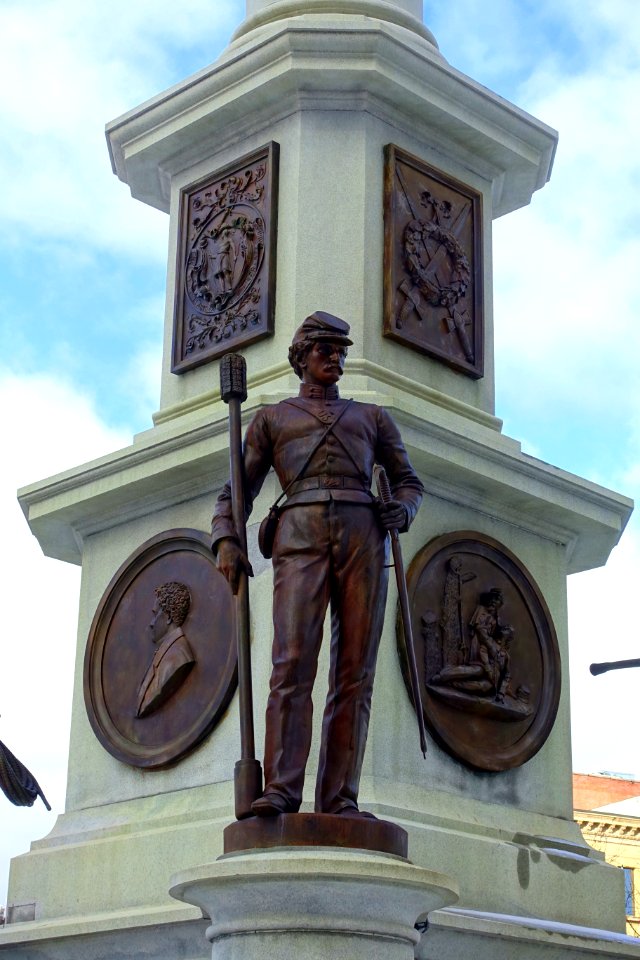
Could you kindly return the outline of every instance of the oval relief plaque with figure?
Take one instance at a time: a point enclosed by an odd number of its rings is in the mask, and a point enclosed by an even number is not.
[[[554,627],[542,594],[524,565],[503,545],[478,533],[460,532],[441,536],[425,546],[411,562],[407,578],[425,724],[445,751],[473,768],[490,771],[504,771],[525,763],[542,747],[552,728],[559,703],[561,671],[559,651]],[[398,620],[398,643],[406,682],[404,634]]]
[[[228,585],[216,567],[210,547],[210,536],[193,529],[174,529],[161,534],[144,543],[116,573],[105,592],[94,617],[85,654],[84,689],[87,713],[95,734],[107,751],[118,759],[133,766],[154,769],[174,763],[195,747],[215,726],[236,690],[237,660],[233,627],[232,597]]]

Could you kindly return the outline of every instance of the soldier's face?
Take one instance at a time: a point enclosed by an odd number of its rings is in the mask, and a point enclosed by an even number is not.
[[[336,383],[342,377],[347,352],[345,347],[330,341],[319,341],[314,344],[301,365],[303,369],[303,382],[324,386]]]

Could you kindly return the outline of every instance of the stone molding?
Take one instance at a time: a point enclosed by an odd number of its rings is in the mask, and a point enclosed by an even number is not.
[[[435,37],[422,21],[396,4],[382,0],[277,0],[258,10],[246,19],[237,29],[232,38],[232,42],[245,36],[254,30],[282,19],[310,15],[329,15],[333,14],[371,17],[400,26],[419,35],[437,49],[438,45]]]
[[[482,960],[510,960],[514,957],[525,957],[529,960],[546,960],[564,958],[568,960],[591,957],[595,960],[633,958],[638,956],[638,939],[619,932],[551,921],[543,918],[517,916],[466,909],[462,907],[449,907],[434,913],[430,919],[429,936],[423,940],[416,953],[417,960],[431,960],[435,957],[472,956]]]
[[[453,156],[493,185],[494,217],[528,204],[534,191],[543,186],[549,178],[557,140],[557,132],[448,65],[433,45],[383,20],[346,16],[276,21],[257,35],[256,43],[232,44],[217,62],[108,124],[106,131],[113,169],[121,180],[129,184],[133,197],[168,212],[172,178],[211,156],[213,143],[219,152],[252,131],[267,129],[278,119],[301,110],[301,96],[306,109],[367,109],[384,117],[391,106],[395,125],[414,135],[417,131],[445,155]]]
[[[601,814],[593,813],[585,814],[578,811],[575,815],[576,821],[587,840],[591,838],[599,840],[616,839],[614,840],[636,843],[640,843],[640,819],[623,817],[612,814]]]
[[[447,875],[419,867],[399,857],[333,848],[285,847],[273,851],[226,855],[214,862],[174,875],[169,892],[175,898],[198,905],[212,920],[206,936],[213,944],[214,956],[242,956],[249,960],[258,960],[266,955],[276,955],[282,960],[297,960],[302,957],[326,955],[328,936],[332,955],[360,960],[383,956],[395,960],[412,958],[420,937],[416,921],[424,919],[432,911],[458,900],[458,883]]]
[[[502,420],[474,406],[416,380],[367,359],[354,357],[348,359],[348,374],[349,382],[353,383],[356,377],[367,377],[373,382],[391,386],[395,392],[400,391],[417,399],[426,401],[452,413],[465,417],[499,433],[502,427]],[[153,423],[157,426],[197,412],[220,402],[220,389],[216,388],[207,392],[173,405],[164,407],[153,415]],[[287,360],[259,370],[248,377],[248,389],[251,394],[259,388],[291,375],[291,368]],[[359,399],[356,395],[358,391],[348,387],[341,391]],[[277,399],[290,395],[291,390],[282,392],[279,388]]]
[[[518,442],[433,405],[418,405],[413,409],[407,397],[386,396],[374,391],[361,398],[387,407],[400,425],[415,466],[428,481],[428,490],[441,490],[446,499],[456,499],[455,490],[470,490],[484,514],[504,517],[539,535],[542,523],[546,537],[566,547],[569,573],[603,564],[612,548],[618,541],[632,510],[631,500],[523,454]],[[220,401],[207,416],[185,418],[139,436],[134,445],[19,490],[19,500],[26,517],[45,554],[74,563],[81,563],[83,537],[190,498],[217,490],[228,476],[227,409]],[[243,408],[244,424],[265,403],[280,397],[253,395]]]

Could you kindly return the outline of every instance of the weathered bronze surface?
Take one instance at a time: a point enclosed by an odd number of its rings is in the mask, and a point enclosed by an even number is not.
[[[438,537],[418,552],[408,571],[408,585],[418,660],[422,667],[422,689],[424,716],[430,731],[445,750],[471,767],[491,771],[503,771],[523,764],[541,748],[553,727],[559,701],[561,670],[555,629],[543,597],[528,571],[510,551],[498,542],[475,532],[459,532]],[[403,630],[398,621],[398,642],[406,680]]]
[[[371,818],[315,813],[293,813],[271,818],[253,818],[232,823],[224,829],[224,854],[245,850],[288,846],[318,846],[349,847],[386,853],[406,858],[408,850],[408,836],[406,831],[394,823]]]
[[[178,690],[195,664],[195,657],[182,628],[191,607],[191,596],[185,584],[171,581],[155,588],[156,603],[152,611],[152,619],[148,627],[150,639],[156,646],[152,659],[138,689],[136,717],[142,718],[150,715],[166,703]]]
[[[175,297],[172,372],[180,373],[273,333],[276,250],[276,229],[278,170],[278,143],[272,142],[181,192]]]
[[[483,377],[482,206],[479,193],[392,145],[386,145],[385,157],[384,334],[475,378]]]
[[[250,612],[247,569],[242,569],[234,587],[234,635],[237,648],[241,755],[234,768],[234,794],[236,819],[241,819],[252,815],[252,805],[262,793],[263,779],[261,766],[255,755],[250,639]],[[220,362],[220,386],[221,398],[229,407],[230,488],[232,519],[240,550],[246,555],[247,547],[244,484],[244,473],[241,424],[241,404],[247,398],[246,365],[245,358],[238,354],[226,354]]]
[[[93,619],[85,655],[84,676],[85,703],[93,730],[104,747],[116,758],[133,766],[155,769],[174,763],[191,750],[212,730],[231,699],[236,685],[236,653],[232,624],[231,596],[211,556],[208,536],[194,529],[174,529],[161,534],[144,543],[119,569],[108,586]]]
[[[411,465],[394,422],[384,408],[341,399],[336,385],[342,374],[348,344],[348,323],[319,311],[307,318],[294,336],[289,359],[302,382],[299,396],[264,408],[252,420],[245,439],[245,503],[249,512],[267,474],[272,466],[287,497],[281,511],[273,546],[274,586],[272,672],[266,719],[264,796],[251,806],[260,817],[298,811],[301,802],[304,774],[311,743],[312,693],[326,612],[330,605],[332,630],[329,688],[324,715],[315,804],[317,812],[357,811],[359,781],[367,734],[377,651],[383,623],[387,582],[387,529],[407,529],[421,502],[423,486]],[[218,499],[212,525],[212,539],[222,571],[236,590],[240,571],[251,571],[233,523],[229,483]],[[370,490],[375,462],[385,467],[393,494],[390,503],[376,502]]]

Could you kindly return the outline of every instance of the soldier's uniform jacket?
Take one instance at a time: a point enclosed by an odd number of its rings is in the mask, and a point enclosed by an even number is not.
[[[341,399],[336,386],[324,387],[302,383],[298,397],[265,407],[253,419],[247,431],[244,446],[244,460],[246,477],[245,502],[247,517],[269,470],[273,466],[284,491],[295,478],[330,423],[337,421],[309,462],[300,480],[293,485],[282,508],[332,499],[356,503],[372,503],[371,483],[374,464],[379,464],[386,469],[394,499],[401,501],[407,513],[405,529],[411,524],[422,499],[423,485],[410,464],[397,427],[388,412],[381,407]],[[212,540],[214,545],[223,538],[235,536],[231,512],[230,487],[227,483],[217,502],[212,525]]]

